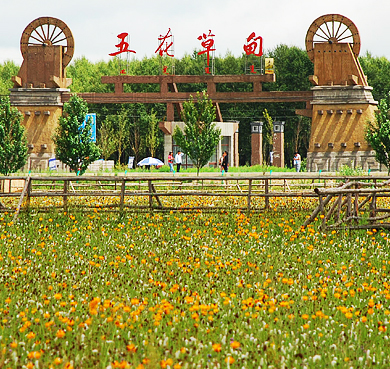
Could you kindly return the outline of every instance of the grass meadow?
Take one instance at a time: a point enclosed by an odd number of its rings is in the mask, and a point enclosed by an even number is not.
[[[273,200],[271,211],[246,213],[235,210],[212,212],[109,212],[96,207],[94,211],[59,211],[22,213],[16,225],[12,222],[13,214],[0,213],[0,368],[8,368],[267,368],[390,368],[389,322],[390,310],[390,265],[388,233],[383,231],[344,231],[318,232],[318,222],[304,229],[301,225],[317,203],[310,199]]]

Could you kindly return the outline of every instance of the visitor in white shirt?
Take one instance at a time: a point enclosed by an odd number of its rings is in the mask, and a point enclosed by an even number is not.
[[[182,163],[182,156],[185,154],[180,151],[179,150],[175,156],[175,162],[177,166],[177,172],[180,172],[180,168]]]

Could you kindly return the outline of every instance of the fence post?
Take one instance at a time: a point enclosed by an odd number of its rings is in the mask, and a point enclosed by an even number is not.
[[[68,184],[69,184],[67,180],[65,178],[63,186],[63,195],[64,193],[63,199],[63,203],[64,211],[66,211],[67,213],[68,207],[68,196],[66,196],[66,195],[68,191]]]
[[[248,191],[247,202],[247,211],[249,212],[251,208],[251,197],[252,183],[252,179],[249,179]]]
[[[125,189],[125,183],[126,185],[125,179],[122,179],[121,189],[120,196],[120,211],[122,212],[124,207],[124,203]]]
[[[349,225],[351,220],[347,218],[350,218],[351,214],[351,210],[352,206],[351,202],[352,198],[352,194],[350,193],[348,193],[347,196],[347,210],[346,219],[348,219],[348,223]]]
[[[268,179],[265,179],[265,196],[266,194],[265,199],[265,209],[269,209],[269,197],[267,196],[269,192],[269,183]]]
[[[150,178],[148,181],[149,200],[149,205],[152,210],[153,205],[152,190],[152,184]]]
[[[28,186],[26,196],[26,208],[28,211],[30,204],[30,197],[32,185],[32,181],[31,177],[29,177],[30,179],[28,183]]]
[[[319,195],[319,200],[320,212],[323,217],[322,219],[322,223],[321,228],[324,229],[326,228],[326,222],[325,209],[324,205],[323,196],[321,195]]]

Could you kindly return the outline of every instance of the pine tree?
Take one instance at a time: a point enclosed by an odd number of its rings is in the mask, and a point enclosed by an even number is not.
[[[182,150],[192,161],[197,169],[198,176],[200,168],[207,164],[209,160],[215,151],[216,147],[220,140],[221,130],[217,128],[214,122],[216,118],[215,108],[205,91],[202,94],[197,93],[197,102],[195,103],[192,95],[189,101],[183,103],[183,107],[182,118],[185,123],[184,132],[178,127],[176,127],[172,136],[177,144]]]
[[[8,97],[0,98],[0,173],[4,175],[8,175],[15,172],[20,169],[26,164],[28,153],[27,142],[24,128],[21,124],[22,120],[22,114],[15,108],[11,107],[10,102]]]
[[[81,175],[85,172],[89,164],[96,160],[100,157],[100,150],[95,143],[91,141],[91,127],[92,123],[90,118],[83,126],[88,110],[87,103],[81,98],[73,94],[68,103],[64,103],[63,115],[60,117],[58,126],[55,134],[53,140],[56,146],[55,150],[56,158],[68,165],[71,170]]]

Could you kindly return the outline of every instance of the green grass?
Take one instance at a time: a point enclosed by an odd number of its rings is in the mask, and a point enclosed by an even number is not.
[[[53,212],[43,214],[34,210],[28,214],[22,214],[18,225],[11,222],[13,214],[0,214],[0,332],[2,348],[0,363],[1,368],[105,368],[109,367],[154,368],[283,368],[303,367],[314,368],[386,368],[390,366],[388,328],[390,311],[389,256],[388,234],[384,232],[318,232],[315,225],[306,229],[299,228],[317,202],[305,199],[271,200],[272,210],[266,213],[226,211],[211,214],[202,212],[128,213],[102,212],[98,206],[94,212],[73,213]],[[47,199],[36,199],[46,205],[51,202]]]

